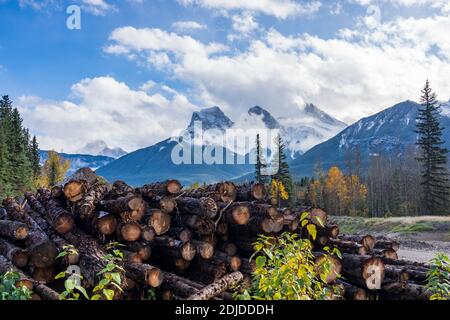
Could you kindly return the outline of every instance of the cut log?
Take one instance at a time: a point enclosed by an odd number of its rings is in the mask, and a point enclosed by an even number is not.
[[[170,229],[171,223],[171,219],[170,215],[158,209],[155,209],[150,211],[150,216],[148,220],[148,225],[154,229],[156,233],[156,235],[160,235],[164,234]]]
[[[66,199],[70,202],[74,203],[79,201],[82,200],[88,188],[88,184],[87,181],[83,180],[71,180],[64,185],[63,191]]]
[[[25,242],[29,252],[30,262],[37,267],[43,268],[48,267],[54,264],[58,253],[56,246],[48,237],[35,221],[27,214],[25,207],[25,203],[19,205],[16,201],[10,198],[4,201],[8,213],[8,217],[12,220],[14,220],[25,223],[29,229],[29,235]]]
[[[236,201],[261,201],[266,199],[267,195],[267,191],[264,184],[260,183],[256,183],[252,184],[246,184],[239,186],[237,186],[237,192]]]
[[[168,237],[163,237],[159,238],[156,238],[153,244],[155,250],[170,256],[174,258],[180,258],[186,261],[192,261],[196,254],[196,250],[194,245],[190,242],[184,243],[181,241]]]
[[[95,217],[95,212],[96,206],[105,196],[109,190],[107,185],[103,183],[94,184],[80,202],[78,206],[78,211],[81,221],[85,221],[90,224],[91,224]]]
[[[344,235],[339,237],[341,240],[348,241],[356,242],[364,246],[369,252],[373,250],[375,246],[376,241],[374,237],[370,235],[366,235],[362,236],[358,235]]]
[[[192,240],[191,242],[193,246],[194,246],[196,251],[200,256],[201,258],[206,259],[206,260],[211,258],[213,256],[214,252],[214,247],[211,243],[196,240]]]
[[[181,241],[184,243],[189,242],[192,240],[193,236],[192,232],[189,229],[181,227],[175,227],[173,228],[172,228],[166,233],[167,235],[168,236]]]
[[[383,285],[380,294],[381,299],[386,300],[430,300],[431,293],[427,290],[426,286],[419,285],[411,283],[404,284],[396,282],[391,282],[393,283],[388,283]]]
[[[233,183],[229,182],[223,182],[217,184],[199,188],[185,192],[184,195],[188,197],[200,198],[205,197],[210,197],[217,201],[223,202],[227,204],[236,200],[237,195],[237,191],[236,187]]]
[[[144,215],[146,209],[146,205],[144,200],[140,197],[129,195],[131,196],[122,197],[115,200],[104,200],[100,201],[99,205],[102,210],[113,214],[120,217],[126,221],[140,221]]]
[[[322,227],[326,225],[328,217],[328,215],[324,210],[316,208],[316,209],[311,210],[309,217],[310,221],[316,225],[318,226],[322,226]]]
[[[315,263],[317,267],[320,274],[324,274],[326,269],[330,270],[326,274],[326,279],[325,279],[327,284],[333,283],[341,274],[342,270],[342,264],[339,258],[335,257],[337,256],[321,253],[316,254]]]
[[[128,243],[127,247],[130,251],[135,252],[140,256],[143,261],[150,259],[152,251],[151,246],[148,242],[142,241],[138,241],[134,242]]]
[[[155,238],[156,237],[156,233],[152,226],[142,226],[141,234],[141,238],[146,241],[148,242],[152,242]]]
[[[338,238],[339,232],[339,226],[335,225],[327,225],[324,227],[319,227],[317,228],[317,232],[318,236],[325,236],[334,239]]]
[[[337,280],[337,283],[343,286],[344,288],[344,293],[343,295],[346,300],[354,300],[358,301],[365,300],[369,300],[368,297],[367,293],[365,290],[341,280]]]
[[[27,266],[28,262],[28,254],[27,250],[21,248],[8,241],[1,238],[0,239],[0,255],[3,255],[17,267],[19,268],[23,268]]]
[[[410,277],[409,273],[404,268],[390,265],[385,265],[385,277],[395,281],[398,282],[405,284],[409,281]]]
[[[355,242],[342,240],[338,239],[329,239],[330,243],[331,244],[337,247],[341,252],[345,253],[361,255],[366,255],[369,253],[368,252],[367,248],[359,243]]]
[[[126,183],[123,181],[119,180],[114,182],[111,189],[108,194],[107,198],[112,199],[117,199],[122,197],[126,197],[135,194],[135,189],[130,186]]]
[[[234,243],[221,241],[221,242],[218,243],[217,248],[218,250],[223,252],[230,256],[234,256],[237,254],[238,250],[237,246]]]
[[[12,240],[23,240],[27,238],[29,233],[29,229],[27,225],[23,223],[17,221],[5,220],[0,220],[0,237],[6,238]]]
[[[47,220],[56,232],[60,234],[64,234],[72,230],[75,222],[73,215],[64,209],[57,205],[56,201],[49,198],[45,209],[31,192],[25,193],[25,197],[29,205],[37,212]]]
[[[391,249],[395,251],[398,251],[400,246],[399,242],[394,240],[377,240],[374,246],[374,249],[382,249],[386,250]]]
[[[226,253],[219,251],[216,250],[211,258],[212,262],[216,264],[225,263],[229,269],[233,271],[237,271],[240,269],[241,265],[241,259],[237,256],[228,256]]]
[[[211,198],[195,198],[181,197],[176,200],[176,202],[179,210],[183,213],[204,217],[212,219],[216,217],[218,213],[218,207],[215,201]]]
[[[180,182],[176,180],[168,180],[161,183],[155,183],[146,185],[140,188],[138,188],[138,192],[142,194],[146,199],[152,199],[158,196],[167,196],[176,195],[180,193],[182,189],[182,186]]]
[[[162,283],[164,279],[163,273],[160,269],[147,264],[137,263],[125,263],[126,276],[137,281],[142,284],[150,286],[154,288],[159,287]]]
[[[382,259],[369,256],[354,255],[343,253],[342,256],[342,272],[344,277],[350,282],[357,285],[370,290],[379,290],[385,277],[384,266]]]
[[[120,237],[124,240],[130,242],[136,241],[140,239],[141,235],[141,225],[136,222],[129,222],[125,223],[119,224],[118,229],[119,234],[120,232]]]
[[[207,286],[201,290],[197,293],[189,297],[188,300],[209,300],[215,297],[221,293],[227,290],[228,288],[236,286],[243,281],[243,277],[242,273],[238,272],[233,273],[228,275],[217,281]]]
[[[397,260],[398,259],[398,255],[396,251],[391,249],[373,249],[371,253],[372,254],[379,257],[391,259]]]
[[[215,224],[212,220],[198,216],[194,215],[181,215],[181,218],[184,225],[194,231],[200,235],[210,235],[214,233],[215,228]]]
[[[106,236],[108,236],[113,235],[117,228],[118,224],[117,218],[112,214],[105,212],[101,211],[98,213],[96,213],[95,223],[97,231]]]
[[[240,271],[247,274],[252,274],[256,269],[256,262],[255,264],[254,260],[250,260],[245,258],[241,258],[241,266]]]

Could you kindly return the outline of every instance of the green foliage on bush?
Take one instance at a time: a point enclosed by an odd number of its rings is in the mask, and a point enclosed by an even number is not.
[[[336,295],[335,288],[326,284],[326,280],[331,271],[332,261],[324,258],[318,266],[315,262],[315,257],[312,250],[312,245],[309,240],[301,239],[295,234],[285,233],[277,238],[264,236],[260,236],[258,240],[254,245],[255,253],[253,257],[256,265],[256,269],[253,273],[252,278],[252,284],[251,288],[238,295],[237,298],[243,300],[326,300]],[[341,254],[336,251],[330,254]]]
[[[450,262],[449,257],[441,253],[437,254],[435,258],[430,261],[431,268],[428,274],[427,281],[427,287],[433,295],[429,298],[432,300],[450,300]]]
[[[15,272],[6,272],[5,274],[0,276],[0,300],[29,300],[31,296],[32,292],[26,287],[22,285],[17,285],[20,281],[20,277],[19,273]]]

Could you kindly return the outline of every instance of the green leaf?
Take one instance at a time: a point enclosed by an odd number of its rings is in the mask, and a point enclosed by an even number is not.
[[[121,284],[121,275],[119,273],[115,272],[116,273],[111,273],[112,280],[116,283],[119,284]]]
[[[64,282],[65,289],[69,292],[72,292],[73,290],[77,285],[77,283],[76,279],[70,278],[68,279]]]
[[[80,286],[76,286],[76,289],[82,293],[85,298],[89,300],[89,297],[85,289],[86,288],[84,288]]]
[[[101,295],[97,294],[93,296],[92,296],[90,300],[96,301],[101,299]]]
[[[114,291],[110,289],[105,289],[104,288],[103,293],[107,299],[108,300],[110,301],[114,299],[114,295],[115,295]]]
[[[303,212],[301,215],[300,221],[302,221],[306,219],[309,215],[309,212]]]
[[[60,272],[59,274],[55,276],[55,280],[63,278],[67,277],[66,276],[66,272],[64,271],[65,272]]]
[[[263,268],[265,266],[267,259],[265,256],[258,256],[255,261],[257,269],[258,268]]]
[[[314,240],[316,239],[317,235],[317,230],[315,225],[313,224],[309,224],[307,227],[307,229],[309,233],[313,239]]]

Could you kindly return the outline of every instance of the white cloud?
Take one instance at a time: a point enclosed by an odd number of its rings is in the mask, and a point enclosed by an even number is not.
[[[321,5],[321,1],[314,1],[302,2],[291,0],[214,0],[178,0],[179,3],[185,6],[195,5],[210,9],[229,11],[247,11],[266,14],[281,19],[285,19],[293,16],[306,15],[314,13],[320,9]]]
[[[190,103],[186,97],[172,89],[169,97],[163,90],[149,94],[142,90],[149,89],[150,81],[139,90],[133,90],[125,84],[110,77],[100,77],[91,79],[85,79],[74,85],[71,91],[72,100],[60,101],[49,101],[36,97],[25,96],[18,99],[17,104],[25,120],[25,124],[38,138],[41,148],[67,152],[75,152],[89,142],[96,140],[104,140],[109,146],[120,147],[130,150],[148,146],[167,138],[175,130],[181,129],[187,124],[191,113],[198,109]]]
[[[206,25],[193,21],[178,21],[172,24],[172,28],[179,32],[183,32],[195,30],[202,30],[207,28]]]
[[[450,2],[447,0],[347,0],[351,3],[356,3],[363,6],[374,5],[389,3],[395,6],[400,7],[426,6],[436,9],[438,9],[445,13],[450,13]]]
[[[118,10],[117,9],[114,5],[109,3],[105,0],[81,0],[82,6],[82,8],[94,15],[105,15],[110,12],[114,12]]]
[[[221,44],[205,44],[190,37],[181,36],[158,29],[147,29],[121,28],[114,31],[111,37],[113,47],[118,46],[142,59],[147,59],[154,52],[164,53],[170,57],[170,75],[186,84],[204,106],[219,105],[236,120],[243,111],[254,105],[266,106],[277,116],[295,116],[305,102],[313,102],[329,113],[349,123],[403,100],[418,98],[425,79],[429,78],[442,99],[447,99],[450,94],[450,83],[446,80],[450,70],[450,44],[447,39],[450,28],[450,16],[436,16],[431,18],[417,19],[412,18],[406,19],[400,18],[372,29],[343,30],[336,38],[325,39],[307,34],[286,37],[273,29],[262,33],[262,38],[250,40],[248,47],[240,51],[226,52]]]

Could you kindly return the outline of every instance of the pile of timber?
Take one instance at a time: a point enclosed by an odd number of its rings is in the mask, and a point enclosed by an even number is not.
[[[117,290],[115,299],[142,299],[149,288],[153,288],[161,299],[232,299],[230,288],[249,286],[255,266],[250,258],[253,254],[253,244],[261,234],[277,237],[284,232],[298,233],[303,238],[310,237],[299,220],[303,212],[309,212],[308,219],[317,226],[317,237],[313,241],[317,264],[327,256],[332,262],[332,271],[326,281],[331,285],[338,285],[345,299],[362,300],[374,297],[384,299],[425,299],[429,297],[424,285],[429,266],[397,259],[398,242],[387,239],[376,239],[371,236],[339,236],[339,227],[328,222],[328,215],[322,209],[302,208],[279,208],[273,205],[263,184],[237,185],[227,182],[186,190],[175,179],[134,188],[119,180],[111,185],[86,170],[78,173],[62,185],[49,190],[41,188],[34,193],[28,192],[18,199],[7,198],[3,201],[0,216],[0,275],[9,270],[19,272],[22,283],[32,290],[36,299],[58,299],[57,291],[61,292],[61,280],[55,280],[55,275],[76,265],[83,276],[82,285],[90,291],[101,279],[100,271],[107,265],[108,243],[119,242],[124,256],[122,282],[123,292]],[[330,256],[324,247],[341,249],[342,257]],[[70,245],[77,250],[61,258],[56,257]]]

